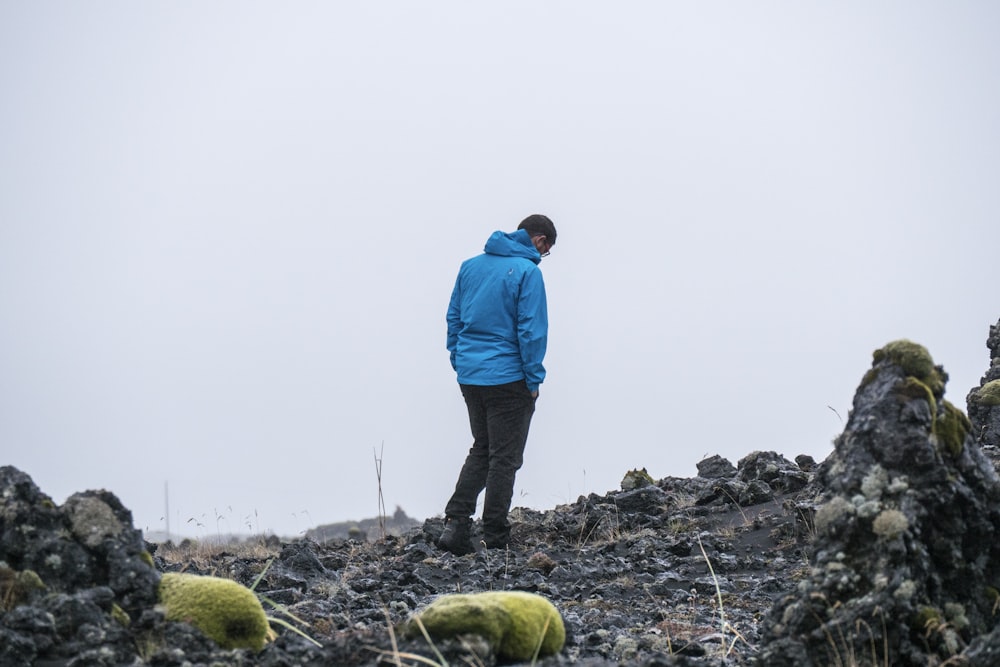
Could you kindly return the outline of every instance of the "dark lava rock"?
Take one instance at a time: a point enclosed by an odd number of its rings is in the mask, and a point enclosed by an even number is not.
[[[739,461],[737,479],[749,485],[753,483],[765,483],[770,488],[780,492],[796,491],[802,489],[809,480],[809,475],[801,469],[799,465],[788,460],[774,452],[762,452],[758,451],[750,454]],[[763,498],[761,502],[771,498]]]
[[[498,662],[488,643],[470,636],[435,643],[402,635],[397,629],[416,611],[444,593],[513,590],[536,592],[553,602],[563,616],[568,639],[562,652],[535,665],[678,667],[820,667],[861,664],[994,666],[1000,664],[1000,637],[993,612],[1000,597],[1000,485],[995,470],[1000,450],[991,438],[995,407],[979,399],[972,423],[943,397],[947,376],[918,345],[894,344],[880,350],[858,389],[848,422],[830,457],[817,466],[805,456],[791,462],[771,451],[752,451],[735,466],[718,456],[704,460],[693,479],[669,477],[626,490],[586,496],[544,512],[518,508],[511,513],[512,539],[509,549],[484,549],[459,558],[434,546],[444,522],[437,516],[412,529],[376,540],[320,536],[288,542],[262,537],[225,545],[144,543],[127,510],[107,491],[80,492],[58,507],[21,470],[0,467],[0,665],[154,665],[158,667],[338,665],[419,665],[429,661],[492,666]],[[254,589],[275,621],[275,639],[259,652],[222,650],[190,624],[166,621],[156,603],[156,586],[164,571],[228,577]],[[990,330],[993,364],[977,393],[997,377],[1000,324]]]
[[[814,470],[816,466],[816,463],[812,456],[801,454],[795,457],[795,462],[803,472],[810,472]]]
[[[140,531],[134,529],[131,514],[114,495],[104,491],[73,494],[61,508],[38,489],[28,475],[10,466],[0,468],[0,572],[5,572],[8,585],[0,598],[0,655],[3,665],[28,665],[40,660],[85,659],[87,664],[123,664],[133,652],[120,646],[128,643],[125,624],[156,604],[159,573],[154,569]],[[39,584],[21,600],[10,583],[33,578]]]
[[[726,478],[736,476],[737,470],[728,459],[718,455],[714,455],[704,459],[696,464],[698,476],[710,479]]]
[[[838,664],[848,656],[887,653],[894,665],[938,665],[960,653],[975,638],[993,630],[998,596],[994,587],[1000,579],[1000,479],[969,433],[966,417],[943,398],[946,375],[920,346],[900,340],[876,352],[874,363],[858,389],[846,428],[835,444],[835,451],[821,466],[817,482],[824,490],[823,502],[814,515],[816,538],[810,570],[792,593],[782,598],[772,610],[757,664],[768,667]]]
[[[991,325],[987,345],[990,351],[991,363],[979,386],[972,389],[967,396],[967,408],[971,426],[971,433],[981,447],[1000,448],[1000,321],[995,325]]]

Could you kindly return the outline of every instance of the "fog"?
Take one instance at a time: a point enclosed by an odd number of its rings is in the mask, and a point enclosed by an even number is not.
[[[644,467],[655,477],[695,475],[697,460],[717,453],[735,462],[755,450],[828,456],[874,350],[899,337],[922,343],[950,375],[946,397],[960,408],[989,365],[987,330],[1000,316],[996,267],[1000,170],[1000,4],[977,2],[796,3],[514,2],[495,4],[162,2],[0,3],[0,464],[20,467],[57,502],[86,489],[108,488],[132,511],[138,529],[198,537],[234,532],[295,536],[318,524],[372,517],[397,507],[420,519],[442,514],[471,441],[465,408],[445,348],[445,312],[459,263],[480,252],[492,230],[512,230],[528,213],[547,213],[559,229],[558,244],[541,264],[548,292],[550,328],[547,369],[513,503],[542,510],[616,488],[627,470]]]

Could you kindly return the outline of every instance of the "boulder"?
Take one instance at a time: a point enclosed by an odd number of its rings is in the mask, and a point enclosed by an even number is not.
[[[696,464],[698,476],[709,479],[728,478],[736,475],[737,470],[728,459],[718,455],[714,455],[701,460]]]
[[[0,468],[0,560],[14,571],[32,570],[51,592],[69,593],[96,586],[107,586],[114,592],[118,604],[129,614],[155,605],[159,576],[145,547],[141,532],[133,527],[131,514],[112,493],[105,491],[89,491],[73,494],[61,508],[38,489],[30,477],[18,469],[9,466]]]
[[[755,451],[740,460],[737,465],[738,470],[737,479],[747,484],[755,482],[763,482],[774,491],[782,493],[796,491],[804,487],[809,479],[809,475],[801,469],[799,465],[772,451]]]

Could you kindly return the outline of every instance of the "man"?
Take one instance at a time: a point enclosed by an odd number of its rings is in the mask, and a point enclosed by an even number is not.
[[[509,543],[510,527],[508,520],[516,472],[521,466],[529,428],[545,370],[542,363],[546,350],[548,322],[545,290],[539,263],[556,243],[556,230],[550,218],[537,214],[525,218],[514,233],[494,232],[487,241],[484,253],[462,263],[447,311],[447,346],[468,411],[474,442],[463,465],[454,492],[445,508],[446,524],[437,546],[459,555],[474,551],[470,530],[478,496],[485,489],[482,518],[484,542],[488,548],[503,548]]]

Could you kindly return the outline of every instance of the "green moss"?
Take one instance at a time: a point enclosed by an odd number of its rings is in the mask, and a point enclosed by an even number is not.
[[[162,576],[159,588],[160,599],[166,610],[166,620],[191,623],[224,649],[249,648],[258,651],[263,648],[269,629],[268,621],[260,602],[251,590],[234,581],[221,578],[180,573],[166,573]]]
[[[873,359],[876,364],[885,361],[893,363],[901,368],[907,376],[911,376],[921,381],[929,387],[935,396],[943,396],[945,382],[947,378],[942,369],[934,365],[933,359],[925,347],[909,340],[901,339],[890,343],[873,353]]]
[[[990,603],[991,607],[995,607],[1000,604],[1000,590],[992,586],[985,586],[985,592]]]
[[[931,427],[931,433],[936,439],[940,450],[948,453],[955,457],[962,453],[966,436],[971,430],[971,423],[965,414],[950,402],[942,398],[939,411],[935,395],[930,386],[914,376],[907,376],[903,382],[896,388],[897,395],[904,400],[924,400],[928,402],[933,419]]]
[[[986,383],[974,393],[975,399],[979,404],[989,406],[1000,405],[1000,379]]]
[[[36,593],[45,590],[46,586],[33,570],[16,571],[4,565],[0,565],[0,611],[8,611],[21,604],[29,602]]]
[[[941,612],[937,608],[930,606],[922,606],[913,619],[913,628],[923,631],[931,627],[939,626],[942,622],[943,618]]]
[[[553,604],[542,596],[519,591],[442,595],[415,616],[433,639],[443,639],[465,634],[479,634],[491,644],[500,658],[515,661],[529,661],[537,654],[541,656],[554,655],[562,649],[565,641],[565,629],[562,618]],[[415,620],[410,621],[407,630],[410,635],[419,636],[420,632]]]
[[[971,424],[967,416],[959,409],[947,400],[942,402],[942,409],[933,426],[933,432],[937,439],[940,448],[955,457],[959,456],[963,452],[965,439],[971,430]]]
[[[933,392],[929,386],[915,377],[911,376],[907,376],[901,384],[896,389],[897,395],[904,399],[909,399],[926,400],[930,407],[931,415],[937,414],[937,403]]]
[[[123,627],[129,627],[131,620],[130,616],[117,604],[113,602],[111,610],[111,617]]]
[[[148,551],[144,550],[139,554],[140,560],[146,564],[151,567],[156,567],[152,555]]]

